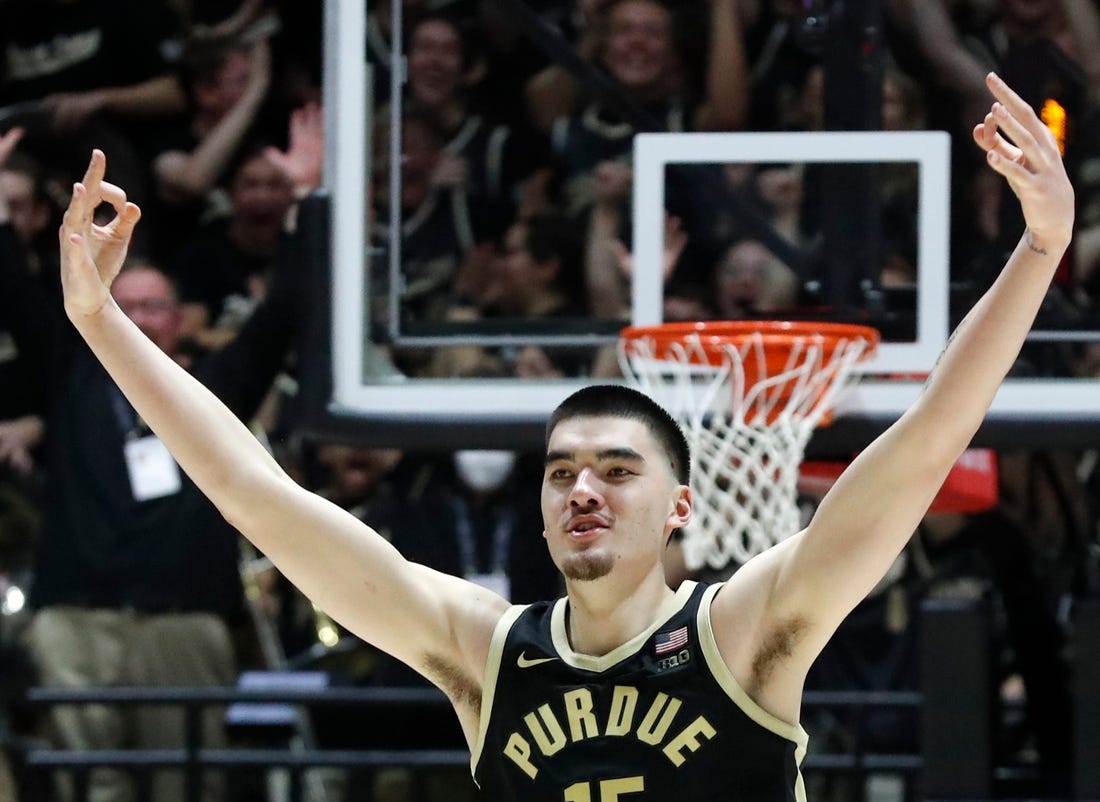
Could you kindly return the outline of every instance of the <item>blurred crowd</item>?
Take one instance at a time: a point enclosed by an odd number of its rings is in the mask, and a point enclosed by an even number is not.
[[[144,210],[129,264],[114,285],[116,301],[155,343],[215,390],[302,483],[362,518],[414,560],[486,584],[518,603],[555,596],[561,587],[538,534],[541,455],[511,451],[405,452],[306,440],[295,427],[295,342],[303,320],[304,277],[314,269],[297,227],[299,206],[320,184],[324,143],[321,83],[322,4],[271,0],[0,0],[0,799],[13,799],[32,782],[18,755],[36,738],[74,749],[178,746],[183,720],[166,710],[62,707],[33,712],[20,700],[29,685],[234,685],[241,669],[317,669],[344,683],[387,686],[424,682],[329,621],[251,551],[175,465],[69,328],[61,305],[55,232],[70,190],[95,146],[108,153],[108,177]],[[1058,326],[1097,329],[1100,278],[1100,14],[1093,0],[889,0],[878,26],[846,59],[857,74],[874,76],[874,91],[828,83],[845,22],[829,0],[403,0],[400,32],[389,2],[368,6],[367,50],[371,68],[373,172],[368,201],[372,326],[576,319],[620,321],[630,317],[632,141],[638,131],[818,131],[833,128],[856,106],[868,130],[942,130],[952,134],[951,283],[960,313],[991,280],[1021,231],[1013,200],[970,142],[970,129],[989,110],[983,75],[994,68],[1033,103],[1059,137],[1078,197],[1078,232],[1042,313]],[[986,513],[930,515],[879,591],[858,610],[819,663],[818,688],[916,688],[912,656],[917,605],[935,594],[988,599],[994,610],[998,683],[1005,700],[998,745],[1002,755],[1037,765],[1055,786],[1066,774],[1068,743],[1067,635],[1073,598],[1095,591],[1097,452],[1001,452],[1001,500]],[[803,164],[773,163],[670,172],[664,231],[665,318],[669,320],[760,318],[820,308],[828,264],[823,223],[838,204],[826,175]],[[616,376],[605,353],[531,347],[386,350],[406,374],[440,376]],[[877,288],[912,288],[916,280],[916,173],[876,167],[872,204],[879,234],[870,277]],[[413,773],[395,769],[350,779],[347,799],[472,799],[464,772]],[[914,722],[882,716],[854,729],[832,720],[806,722],[810,733],[835,749],[867,735],[887,752],[913,748]],[[1100,344],[1028,346],[1017,370],[1034,375],[1100,375]],[[135,798],[124,772],[94,772],[89,798],[102,802]],[[205,800],[261,798],[258,788],[208,777]],[[153,785],[156,802],[182,799],[182,780],[166,771]],[[204,723],[207,745],[238,738],[216,713]],[[392,59],[398,43],[405,57],[403,96],[391,97]],[[387,272],[391,225],[400,225],[400,276]],[[817,788],[820,798],[860,798],[861,790],[838,783]],[[25,798],[73,799],[73,785],[60,782]],[[390,163],[400,165],[400,197],[391,198]],[[670,583],[688,575],[672,553]]]

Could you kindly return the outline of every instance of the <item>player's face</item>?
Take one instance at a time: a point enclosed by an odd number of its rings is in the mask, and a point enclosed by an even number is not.
[[[620,561],[646,565],[659,564],[669,532],[685,524],[690,516],[690,490],[677,484],[666,455],[642,422],[612,417],[585,417],[563,420],[551,433],[542,488],[542,509],[546,536],[552,559],[568,580],[589,581],[608,575]]]

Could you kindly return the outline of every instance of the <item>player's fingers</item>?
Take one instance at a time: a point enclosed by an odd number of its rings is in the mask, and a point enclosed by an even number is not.
[[[84,176],[81,183],[90,190],[97,191],[99,182],[102,181],[106,167],[106,161],[104,153],[98,149],[94,149]]]
[[[1034,176],[1029,170],[1017,161],[1005,158],[995,151],[987,151],[987,163],[997,172],[1006,178],[1015,191],[1021,186]]]
[[[1019,122],[1032,136],[1037,141],[1046,141],[1047,130],[1030,105],[1024,100],[1002,79],[995,73],[991,72],[987,76],[987,85],[994,97],[1004,105],[1011,116]]]
[[[972,133],[976,144],[986,151],[994,151],[1005,158],[1016,161],[1021,157],[1022,151],[1003,138],[998,132],[996,122],[991,113],[986,115],[985,121],[975,126]]]
[[[991,150],[993,146],[986,133],[986,128],[984,123],[979,123],[972,128],[972,136],[974,141],[982,150],[987,151]]]
[[[1003,104],[995,103],[993,107],[993,114],[1001,131],[1007,134],[1032,165],[1037,166],[1046,162],[1047,155],[1035,137]]]
[[[131,202],[126,202],[119,213],[116,223],[115,232],[116,237],[127,239],[131,236],[134,228],[141,217],[141,210],[137,205]]]
[[[63,284],[79,272],[79,266],[82,262],[81,250],[85,240],[80,234],[68,231],[63,226],[60,235],[61,272]]]
[[[125,209],[127,202],[127,197],[125,192],[122,188],[107,181],[100,181],[101,199],[110,204],[119,215]]]
[[[1023,151],[1003,138],[999,133],[994,133],[993,140],[993,147],[990,149],[1007,159],[1018,162],[1023,154]]]
[[[87,189],[80,181],[73,184],[73,189],[70,201],[62,220],[62,235],[65,236],[69,233],[85,230],[91,224],[92,208]]]
[[[91,231],[101,238],[120,238],[128,236],[140,218],[141,214],[139,207],[131,202],[127,202],[112,221],[104,226],[92,224]]]

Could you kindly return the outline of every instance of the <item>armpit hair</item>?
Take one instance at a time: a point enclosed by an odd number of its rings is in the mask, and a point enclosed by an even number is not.
[[[767,637],[751,663],[750,687],[745,690],[754,698],[778,665],[792,654],[796,645],[806,630],[809,623],[803,617],[795,617],[780,623]]]
[[[453,663],[435,654],[425,654],[423,662],[425,675],[444,692],[456,707],[468,707],[476,711],[480,710],[482,695],[480,686],[466,673]]]

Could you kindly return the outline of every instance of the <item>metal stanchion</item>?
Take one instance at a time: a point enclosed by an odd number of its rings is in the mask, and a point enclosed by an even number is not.
[[[924,764],[921,795],[927,800],[988,799],[992,785],[991,692],[988,609],[984,602],[968,600],[928,600],[921,607],[921,680],[924,698],[921,739]]]
[[[1095,802],[1100,799],[1100,599],[1086,599],[1077,603],[1074,616],[1074,659],[1072,688],[1074,711],[1074,746],[1073,781],[1074,798],[1080,802]]]

